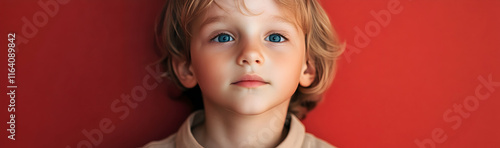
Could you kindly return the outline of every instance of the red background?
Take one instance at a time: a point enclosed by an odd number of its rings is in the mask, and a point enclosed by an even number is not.
[[[385,12],[393,0],[362,1],[334,0],[322,2],[342,40],[351,47],[346,50],[352,54],[341,56],[337,75],[323,102],[303,120],[307,131],[339,147],[418,147],[414,140],[432,139],[433,130],[441,128],[447,139],[438,142],[434,141],[436,147],[500,147],[500,86],[489,92],[478,78],[491,76],[493,81],[500,82],[500,1],[488,0],[479,1],[457,0],[400,0],[401,13],[392,15],[386,26],[381,26],[371,12]],[[152,90],[147,90],[145,99],[137,103],[136,108],[128,107],[129,115],[123,116],[123,112],[113,112],[112,103],[120,99],[122,94],[130,95],[136,86],[142,86],[144,77],[150,77],[147,70],[149,64],[157,60],[158,56],[154,49],[153,27],[155,20],[163,5],[164,0],[142,1],[70,1],[66,4],[57,3],[58,11],[51,17],[35,0],[29,1],[2,0],[0,4],[0,33],[2,37],[1,63],[7,65],[7,33],[16,32],[16,78],[18,87],[16,91],[16,141],[11,141],[7,137],[9,114],[6,109],[8,104],[6,70],[2,71],[0,110],[0,147],[77,147],[78,143],[87,139],[81,131],[99,128],[99,122],[107,117],[115,128],[112,132],[104,134],[98,147],[139,147],[150,141],[161,139],[175,132],[189,113],[189,107],[180,102],[169,99],[165,80]],[[29,38],[22,30],[24,16],[33,24],[33,15],[48,15],[46,24],[39,24],[37,33]],[[454,112],[448,115],[463,122],[454,130],[455,121],[445,120],[442,116],[455,105],[476,105],[473,111],[464,110],[470,116],[464,117]],[[377,23],[380,31],[367,39],[371,41],[361,48],[356,42],[356,26],[364,31],[367,24],[370,32],[376,31]],[[467,96],[474,95],[477,86],[483,86],[480,93],[492,93],[488,99],[464,104]],[[147,82],[153,84],[155,80],[151,78]],[[30,41],[21,41],[21,36]],[[39,17],[37,21],[43,21],[43,17]],[[123,102],[116,106],[124,107]],[[43,2],[52,0],[39,0]]]

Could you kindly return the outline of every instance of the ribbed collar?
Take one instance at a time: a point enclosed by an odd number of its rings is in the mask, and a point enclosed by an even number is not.
[[[205,120],[205,115],[203,110],[199,110],[192,113],[188,118],[182,125],[177,133],[176,140],[175,138],[176,143],[176,147],[181,148],[203,148],[196,140],[192,134],[191,130],[193,125],[197,125],[201,123]],[[290,123],[290,128],[288,134],[284,140],[276,147],[281,148],[297,148],[301,147],[305,136],[305,130],[304,126],[296,116],[292,114],[290,117],[291,118]]]

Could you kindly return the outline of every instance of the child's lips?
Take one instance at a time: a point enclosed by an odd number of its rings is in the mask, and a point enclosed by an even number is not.
[[[258,87],[269,83],[267,83],[259,81],[238,81],[240,82],[232,83],[232,84],[243,87],[252,88]]]
[[[242,87],[253,88],[268,84],[270,83],[268,82],[267,82],[259,76],[257,75],[252,75],[246,74],[239,78],[238,81],[231,83],[232,85],[236,85]]]

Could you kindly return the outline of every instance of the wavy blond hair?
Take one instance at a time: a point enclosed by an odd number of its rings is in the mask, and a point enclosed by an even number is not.
[[[274,0],[279,4],[294,14],[297,24],[305,34],[306,53],[308,64],[313,66],[315,70],[315,78],[312,84],[308,87],[297,86],[297,89],[290,99],[289,111],[301,119],[305,118],[306,114],[315,107],[318,102],[322,100],[323,94],[328,88],[333,80],[336,69],[336,60],[343,51],[344,47],[340,43],[326,13],[321,6],[316,0]],[[166,71],[166,76],[183,91],[181,98],[187,98],[191,100],[194,110],[203,108],[203,103],[201,97],[201,91],[199,87],[189,88],[185,88],[178,80],[173,69],[172,60],[177,59],[186,60],[189,65],[191,61],[190,52],[190,41],[191,37],[190,28],[194,19],[204,12],[210,5],[217,4],[214,0],[168,0],[164,7],[157,24],[155,28],[157,44],[161,52],[162,56],[161,61]],[[243,0],[239,0],[238,8],[247,9]]]

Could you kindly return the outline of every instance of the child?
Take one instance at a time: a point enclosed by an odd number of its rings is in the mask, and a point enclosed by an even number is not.
[[[314,108],[333,79],[335,60],[342,50],[330,24],[328,17],[316,0],[168,0],[157,28],[159,45],[165,52],[165,64],[168,77],[184,90],[185,94],[204,109],[192,113],[176,133],[160,141],[151,142],[145,146],[149,148],[164,147],[260,147],[334,147],[306,132],[299,119],[303,119],[308,111]]]

